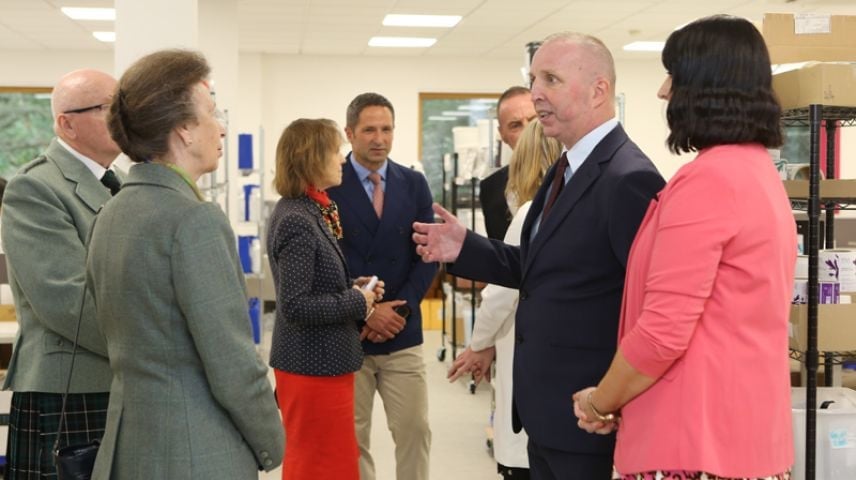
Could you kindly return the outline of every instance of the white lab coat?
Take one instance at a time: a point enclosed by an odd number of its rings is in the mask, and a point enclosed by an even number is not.
[[[496,346],[496,373],[493,382],[495,394],[495,409],[493,425],[494,433],[494,456],[497,462],[508,467],[529,468],[527,450],[528,437],[524,430],[515,435],[512,428],[512,373],[514,346],[514,323],[518,300],[518,290],[491,284],[482,290],[482,302],[477,312],[470,346],[472,350],[478,351],[492,346]],[[532,201],[525,203],[518,208],[507,231],[504,241],[512,245],[519,245],[523,223]]]

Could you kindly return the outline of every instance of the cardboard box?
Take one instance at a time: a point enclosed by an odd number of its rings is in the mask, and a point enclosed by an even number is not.
[[[16,315],[15,306],[12,304],[0,304],[0,321],[16,321]]]
[[[774,90],[784,110],[805,107],[811,104],[822,104],[831,106],[850,107],[856,106],[856,64],[840,63],[821,63],[813,62],[805,65],[801,68],[775,74],[772,81]]]
[[[442,327],[442,299],[431,299],[425,298],[420,304],[420,308],[422,316],[422,326],[423,330],[440,330]]]
[[[808,61],[833,62],[838,61],[856,61],[856,16],[850,16],[819,14],[765,14],[763,22],[762,31],[773,64],[790,63]]]
[[[827,305],[818,305],[818,350],[834,352],[856,350],[856,304],[831,304]],[[792,305],[790,316],[790,333],[789,346],[795,350],[806,351],[807,347],[807,316],[808,310],[807,305]]]

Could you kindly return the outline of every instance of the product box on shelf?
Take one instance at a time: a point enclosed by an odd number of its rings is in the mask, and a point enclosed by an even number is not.
[[[783,109],[802,108],[812,104],[820,104],[843,107],[856,107],[856,63],[831,63],[807,62],[798,68],[782,71],[773,75],[773,88],[780,102]]]
[[[762,31],[773,64],[778,64],[808,61],[834,62],[841,61],[856,61],[856,16],[817,14],[781,14],[769,13],[764,15]]]
[[[837,387],[817,388],[816,441],[816,478],[826,480],[851,480],[856,478],[856,391],[848,388]],[[795,462],[791,478],[792,480],[803,479],[805,471],[806,409],[806,388],[792,388],[792,413]]]
[[[818,350],[834,352],[843,351],[856,351],[856,304],[825,304],[818,306]],[[807,348],[807,323],[808,305],[792,305],[790,312],[790,330],[789,347],[804,352]]]
[[[442,299],[426,298],[421,301],[420,306],[422,318],[422,326],[423,330],[440,330],[442,327],[442,311],[443,313]]]

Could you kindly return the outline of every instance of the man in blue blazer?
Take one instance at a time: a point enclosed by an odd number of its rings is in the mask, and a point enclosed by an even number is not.
[[[428,480],[431,432],[428,424],[426,379],[422,348],[423,341],[420,304],[437,271],[436,265],[420,262],[411,238],[413,222],[433,222],[432,198],[426,179],[422,174],[393,162],[388,156],[393,141],[394,108],[386,98],[376,93],[363,93],[348,105],[345,131],[353,149],[343,167],[343,178],[340,186],[328,190],[328,194],[338,205],[344,235],[340,243],[351,273],[356,276],[376,275],[385,282],[385,302],[378,303],[362,328],[365,359],[355,381],[355,420],[360,453],[361,480],[375,480],[375,470],[370,451],[370,434],[374,395],[378,392],[384,404],[388,424],[395,442],[396,470],[398,480]]]
[[[513,380],[513,418],[516,427],[524,426],[530,437],[528,449],[532,479],[563,479],[606,480],[611,478],[614,437],[580,433],[571,403],[572,395],[606,371],[616,348],[618,324],[627,257],[637,229],[649,203],[665,183],[650,160],[633,144],[615,118],[614,97],[615,74],[612,56],[600,40],[586,35],[567,33],[549,36],[535,55],[531,69],[532,97],[545,134],[559,139],[568,150],[548,172],[525,220],[519,248],[473,234],[440,206],[434,208],[446,221],[437,225],[415,225],[417,250],[425,261],[454,261],[450,273],[519,289]],[[469,367],[478,375],[483,374],[488,362],[483,360]]]

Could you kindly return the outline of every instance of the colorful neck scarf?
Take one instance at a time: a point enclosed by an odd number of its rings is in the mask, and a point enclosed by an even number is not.
[[[304,193],[318,206],[326,224],[335,238],[339,240],[343,238],[343,232],[336,203],[330,199],[326,191],[322,191],[311,185],[309,185]]]

